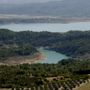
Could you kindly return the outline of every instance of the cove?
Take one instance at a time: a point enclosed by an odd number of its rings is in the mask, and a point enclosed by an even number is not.
[[[54,64],[59,62],[60,60],[64,59],[68,59],[69,57],[63,54],[59,53],[55,51],[43,49],[38,50],[41,52],[44,58],[42,59],[44,60],[40,60],[39,63],[47,63],[51,64],[54,63]]]

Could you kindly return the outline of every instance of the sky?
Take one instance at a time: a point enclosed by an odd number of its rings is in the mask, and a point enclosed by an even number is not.
[[[53,1],[57,1],[55,0],[0,0],[0,4],[18,4],[29,3],[33,3],[42,2]],[[58,1],[59,1],[60,0],[58,0]]]

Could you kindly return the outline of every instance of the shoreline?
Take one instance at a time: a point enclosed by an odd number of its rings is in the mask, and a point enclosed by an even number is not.
[[[43,57],[42,53],[38,52],[40,53],[36,53],[32,56],[22,56],[16,57],[12,57],[7,60],[3,61],[0,62],[0,65],[13,65],[26,64],[33,64],[38,62],[39,61],[44,60],[44,55]]]

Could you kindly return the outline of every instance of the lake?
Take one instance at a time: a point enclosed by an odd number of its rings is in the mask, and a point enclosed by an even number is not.
[[[76,22],[72,23],[64,23],[66,24],[58,23],[37,23],[23,24],[8,24],[0,25],[0,28],[11,29],[9,30],[18,31],[22,31],[26,30],[35,31],[44,31],[57,32],[65,32],[71,30],[80,30],[85,31],[86,30],[90,30],[90,22]]]
[[[5,24],[7,25],[3,24],[5,25],[0,25],[0,28],[11,29],[9,30],[18,31],[22,31],[26,30],[35,31],[43,31],[58,32],[65,32],[70,30],[74,30],[72,31],[77,30],[82,30],[80,31],[90,30],[90,22],[78,22],[76,23],[64,23],[66,24],[58,23],[37,23],[23,24]],[[62,54],[58,53],[54,51],[47,50],[41,49],[43,50],[40,50],[44,57],[45,57],[44,60],[41,60],[40,63],[56,63],[61,60],[63,59],[67,59],[68,57]]]
[[[52,63],[56,63],[61,60],[63,59],[67,59],[69,58],[65,55],[51,50],[40,49],[40,51],[44,57],[44,59],[38,62],[41,63],[47,63],[51,64]]]

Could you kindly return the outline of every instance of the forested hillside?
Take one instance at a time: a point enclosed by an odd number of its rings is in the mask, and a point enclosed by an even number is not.
[[[14,42],[13,38],[16,38],[14,37],[15,33],[14,32],[7,30],[0,30],[0,61],[1,59],[3,63],[4,60],[7,60],[12,57],[13,59],[17,59],[15,58],[18,57],[23,56],[21,57],[27,56],[31,56],[38,52],[36,49],[37,48],[35,48],[29,43],[30,44],[26,43],[28,44],[23,44],[23,41],[22,44],[17,44],[19,43]]]
[[[32,55],[38,51],[33,47],[29,45],[28,47],[28,45],[24,45],[20,46],[16,45],[16,46],[12,44],[13,45],[6,45],[0,46],[0,60],[7,60],[11,57],[15,58],[21,56],[28,56]]]
[[[71,31],[64,33],[59,33],[43,32],[34,32],[30,31],[14,32],[9,30],[3,29],[1,29],[0,32],[0,42],[1,46],[5,44],[10,44],[8,45],[12,44],[21,45],[29,44],[34,46],[35,47],[45,47],[45,48],[54,50],[65,54],[70,56],[77,57],[85,55],[85,57],[88,57],[90,53],[90,31]]]

